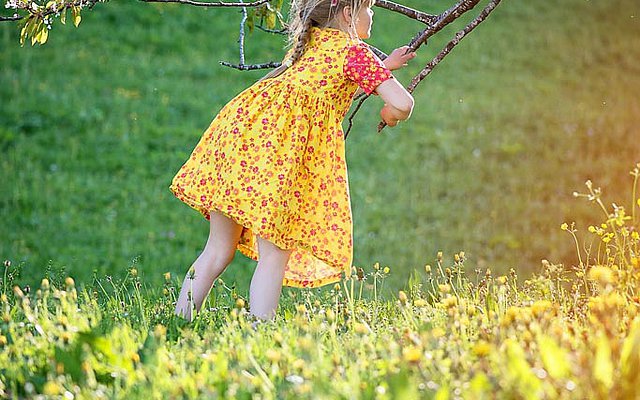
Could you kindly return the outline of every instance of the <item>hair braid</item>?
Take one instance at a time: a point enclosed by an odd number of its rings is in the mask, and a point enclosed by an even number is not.
[[[375,0],[292,0],[290,14],[291,19],[287,27],[289,34],[289,45],[293,47],[288,57],[280,66],[264,76],[261,80],[279,76],[302,57],[311,38],[311,30],[313,26],[323,28],[330,24],[333,19],[344,7],[350,7],[355,14],[364,4],[372,5]]]
[[[292,64],[299,60],[302,56],[309,41],[311,36],[311,29],[313,25],[311,18],[307,18],[303,23],[303,27],[301,31],[296,40],[296,43],[292,54],[290,59],[290,63]]]

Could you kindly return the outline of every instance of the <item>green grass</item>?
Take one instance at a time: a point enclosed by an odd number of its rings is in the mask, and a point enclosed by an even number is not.
[[[133,267],[123,280],[101,277],[77,287],[72,278],[45,280],[27,292],[14,285],[16,267],[7,263],[0,269],[0,396],[8,398],[35,398],[39,393],[48,398],[109,399],[165,398],[312,399],[583,399],[638,399],[637,387],[640,364],[640,302],[636,291],[640,282],[638,218],[627,220],[619,213],[617,219],[605,219],[605,229],[595,231],[590,239],[601,244],[591,257],[601,261],[572,269],[547,262],[529,279],[523,280],[513,271],[500,277],[488,271],[465,271],[465,254],[457,253],[452,261],[440,255],[428,272],[410,277],[408,289],[383,300],[378,294],[395,272],[375,266],[325,291],[306,289],[286,292],[275,320],[258,324],[248,315],[246,298],[219,279],[203,309],[190,324],[172,313],[179,281],[165,275],[163,285],[152,284]]]
[[[587,178],[599,183],[612,198],[628,198],[626,171],[638,158],[640,67],[640,6],[636,0],[594,1],[568,0],[560,7],[546,2],[505,1],[490,18],[459,45],[416,92],[416,109],[411,120],[378,136],[375,132],[380,99],[370,100],[360,114],[347,144],[355,228],[355,264],[369,267],[375,262],[394,267],[388,288],[402,288],[412,270],[432,261],[438,249],[450,254],[465,249],[471,264],[505,272],[513,266],[524,276],[535,270],[543,257],[567,264],[575,264],[575,250],[559,229],[561,222],[577,220],[584,227],[593,220],[584,203],[571,197]],[[261,76],[260,72],[236,72],[220,66],[218,60],[237,60],[236,38],[239,18],[234,11],[193,9],[185,6],[110,2],[85,13],[80,28],[55,25],[46,46],[19,48],[17,26],[5,23],[0,26],[0,257],[22,265],[21,283],[35,285],[44,274],[72,275],[80,282],[89,282],[94,274],[122,276],[133,263],[154,284],[161,285],[163,271],[182,277],[203,246],[208,231],[207,221],[172,197],[166,187],[214,115],[227,100]],[[406,42],[421,27],[385,10],[377,10],[372,43],[386,51]],[[280,39],[256,32],[248,42],[248,60],[257,62],[281,58]],[[240,255],[222,277],[245,293],[254,264]],[[398,77],[406,83],[448,39],[438,36]],[[441,2],[412,0],[403,3],[435,13],[445,8]],[[444,33],[450,35],[463,25],[459,23]]]

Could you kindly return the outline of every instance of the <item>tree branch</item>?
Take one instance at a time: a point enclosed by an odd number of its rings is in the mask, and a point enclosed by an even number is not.
[[[455,5],[438,16],[429,27],[426,28],[413,38],[409,44],[411,51],[416,51],[421,45],[426,43],[426,40],[444,28],[463,14],[476,6],[481,0],[461,0]]]
[[[441,50],[439,54],[432,59],[423,69],[420,73],[413,78],[411,84],[407,87],[408,93],[413,93],[415,89],[433,70],[456,45],[482,22],[486,19],[491,12],[498,6],[501,0],[491,0],[491,1],[474,20],[469,23],[463,30],[457,32],[454,38]],[[378,126],[378,132],[382,131],[386,125],[383,121]]]
[[[281,35],[287,35],[288,33],[287,29],[286,28],[280,29],[270,29],[266,28],[261,25],[254,26],[264,32],[269,33]]]
[[[0,16],[0,22],[14,21],[21,20],[23,17],[17,14],[12,15],[14,16]]]
[[[60,5],[53,5],[49,7],[37,6],[35,8],[31,8],[33,3],[21,2],[14,2],[10,7],[8,2],[5,7],[10,9],[27,11],[30,15],[26,16],[21,16],[16,13],[12,16],[8,17],[0,17],[0,22],[21,20],[25,18],[35,17],[43,20],[46,17],[59,14],[69,9],[76,7],[92,9],[95,5],[97,3],[104,0],[77,0],[69,3],[64,3]]]
[[[242,6],[242,18],[240,24],[239,33],[239,37],[238,41],[239,45],[240,65],[244,65],[245,63],[244,46],[245,30],[244,28],[248,17],[247,8]],[[242,2],[242,0],[239,1]]]
[[[233,2],[228,3],[223,1],[217,2],[202,2],[190,0],[138,0],[144,2],[172,3],[177,3],[195,6],[206,7],[256,7],[265,4],[270,0],[258,0],[251,2],[247,3],[237,2],[233,3]]]
[[[219,63],[224,66],[229,67],[243,71],[263,69],[276,68],[282,64],[279,62],[270,62],[258,64],[234,64],[224,61],[220,61]]]
[[[375,6],[389,10],[395,12],[400,13],[408,17],[427,24],[431,24],[437,17],[437,16],[425,13],[390,1],[384,0],[378,0],[375,2]]]

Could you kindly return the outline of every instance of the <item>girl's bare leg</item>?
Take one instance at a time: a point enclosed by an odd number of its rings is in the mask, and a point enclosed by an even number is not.
[[[292,251],[280,249],[272,243],[259,237],[258,239],[259,260],[250,285],[250,314],[261,319],[272,319],[275,315],[282,289],[285,268]]]
[[[210,215],[210,233],[205,248],[192,266],[194,273],[192,280],[188,272],[183,282],[180,294],[176,304],[175,314],[190,321],[194,318],[191,314],[192,303],[198,312],[201,308],[203,303],[210,291],[214,281],[226,268],[233,259],[243,227],[221,213],[213,212]],[[191,289],[191,295],[188,294]]]

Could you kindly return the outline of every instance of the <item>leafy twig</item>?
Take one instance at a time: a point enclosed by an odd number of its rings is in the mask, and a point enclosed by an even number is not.
[[[265,4],[270,0],[258,0],[251,2],[247,3],[237,2],[225,2],[221,1],[217,2],[202,2],[190,0],[140,0],[138,1],[147,2],[172,3],[178,3],[188,5],[204,7],[256,7]]]

